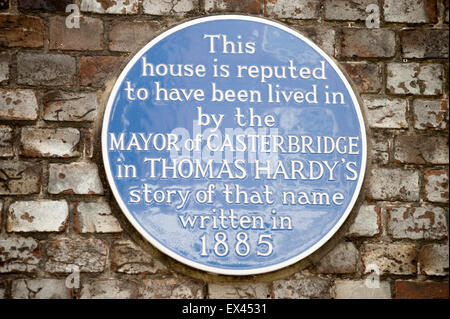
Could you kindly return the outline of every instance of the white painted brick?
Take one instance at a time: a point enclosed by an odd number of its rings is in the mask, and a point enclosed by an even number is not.
[[[9,206],[6,223],[6,230],[9,232],[60,232],[64,230],[68,221],[69,212],[67,202],[63,200],[60,201],[44,200],[38,201],[18,201],[13,203]]]

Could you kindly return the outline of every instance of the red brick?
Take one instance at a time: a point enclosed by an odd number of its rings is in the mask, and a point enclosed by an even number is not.
[[[395,298],[398,299],[449,299],[449,284],[444,282],[428,282],[406,281],[396,281],[395,286],[396,293]]]
[[[66,17],[58,16],[50,18],[49,39],[49,48],[52,50],[103,50],[103,24],[100,19],[88,17],[81,17],[80,22],[80,28],[66,28]]]
[[[66,6],[70,4],[74,3],[74,0],[19,0],[19,9],[29,10],[27,9],[38,10],[36,9],[51,11],[65,11]]]
[[[159,23],[153,21],[143,22],[136,22],[120,21],[112,24],[110,28],[109,37],[109,48],[111,51],[132,52],[142,47],[156,36],[160,27]]]
[[[0,15],[0,46],[13,47],[43,47],[43,42],[45,29],[43,21],[39,18],[35,17],[19,15],[11,15]]]
[[[394,157],[394,161],[398,163],[425,164],[449,164],[449,159],[448,136],[436,136],[414,135],[403,135],[401,136],[397,136],[395,140]]]
[[[204,0],[206,12],[210,13],[215,12],[234,12],[256,14],[260,14],[260,0]]]
[[[381,69],[379,65],[375,63],[361,62],[354,62],[350,63],[342,63],[342,65],[345,69],[355,85],[358,90],[363,93],[378,93],[382,88],[382,73]]]
[[[123,61],[123,57],[111,56],[89,56],[87,57],[82,57],[80,61],[80,84],[84,86],[103,87],[106,81],[111,78],[111,75],[119,71],[121,66],[121,62]]]
[[[364,29],[348,28],[343,30],[343,36],[341,40],[341,55],[347,57],[391,57],[395,55],[395,32],[390,30],[382,29]]]

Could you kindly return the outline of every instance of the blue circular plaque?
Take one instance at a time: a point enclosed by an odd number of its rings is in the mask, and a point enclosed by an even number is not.
[[[328,241],[344,222],[356,201],[363,181],[366,163],[366,140],[364,123],[357,99],[348,82],[334,61],[308,39],[285,26],[265,19],[244,16],[224,15],[196,19],[179,25],[163,33],[150,42],[135,55],[124,69],[114,86],[105,111],[102,134],[102,150],[107,177],[116,200],[132,225],[153,245],[176,260],[201,270],[222,274],[243,275],[264,273],[288,266],[308,256]]]

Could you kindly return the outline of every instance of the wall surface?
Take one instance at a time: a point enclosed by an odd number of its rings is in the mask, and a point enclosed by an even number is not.
[[[175,0],[0,0],[0,298],[356,298],[448,298],[448,204],[449,200],[448,91],[448,6],[447,0]],[[133,54],[155,36],[175,25],[192,18],[223,13],[235,13],[269,18],[287,25],[308,37],[336,60],[347,73],[360,97],[366,118],[369,148],[366,178],[357,206],[340,232],[314,256],[280,271],[256,276],[235,277],[210,274],[187,267],[162,254],[145,241],[131,226],[116,203],[107,182],[102,162],[100,136],[103,111],[114,81]],[[66,28],[66,21],[74,22],[65,9],[72,2],[81,10],[80,28]],[[367,20],[366,7],[373,4],[378,8],[380,22]],[[379,282],[373,270],[373,263],[379,269]]]

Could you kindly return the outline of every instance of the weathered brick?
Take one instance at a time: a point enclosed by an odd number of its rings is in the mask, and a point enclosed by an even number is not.
[[[425,190],[425,199],[430,202],[449,203],[449,175],[448,170],[436,170],[430,169],[432,170],[424,170],[425,187],[424,192]]]
[[[137,289],[136,284],[131,281],[125,280],[109,279],[107,280],[101,280],[89,281],[88,283],[84,284],[81,290],[80,299],[135,299],[136,297]]]
[[[307,276],[297,273],[295,275],[287,279],[277,280],[272,283],[272,298],[277,299],[308,299],[306,298],[319,299],[330,298],[330,284],[329,280],[319,277]]]
[[[5,281],[0,281],[0,300],[6,298],[7,282]]]
[[[111,79],[111,74],[117,73],[120,69],[123,58],[115,56],[86,56],[80,58],[80,85],[85,86],[99,87],[103,87],[107,81]]]
[[[342,36],[340,44],[340,55],[346,57],[391,57],[395,55],[395,32],[391,30],[385,29],[348,28],[342,30]]]
[[[179,278],[165,278],[163,279],[151,279],[143,280],[143,285],[139,286],[138,289],[139,297],[147,299],[204,299],[203,285],[199,282],[191,280]]]
[[[12,237],[10,236],[5,238],[0,238],[0,273],[25,272],[34,272],[38,267],[41,257],[40,245],[38,241],[32,238]]]
[[[17,57],[18,63],[17,67],[18,75],[18,83],[23,84],[43,86],[62,85],[73,85],[76,71],[76,65],[75,58],[67,55],[59,54],[40,53],[20,52]]]
[[[143,0],[142,6],[145,14],[156,15],[160,16],[163,15],[183,15],[187,13],[198,9],[198,1],[192,0],[164,1],[166,0]]]
[[[416,246],[412,244],[396,243],[367,243],[363,246],[362,259],[367,273],[370,272],[370,265],[375,265],[378,267],[380,275],[388,273],[389,274],[403,275],[416,274],[417,254]]]
[[[116,22],[111,25],[109,35],[109,49],[113,51],[132,52],[142,47],[156,36],[160,27],[159,23],[153,21],[141,22],[131,22],[119,21],[121,22]]]
[[[86,158],[92,158],[94,153],[94,144],[95,138],[94,134],[92,130],[85,130],[83,133],[83,156]]]
[[[100,180],[97,167],[95,164],[83,162],[75,162],[77,163],[63,164],[50,164],[49,169],[49,178],[48,193],[53,194],[103,194],[103,187]]]
[[[20,0],[18,1],[19,9],[30,10],[37,10],[58,11],[65,11],[66,6],[70,4],[74,3],[75,0]]]
[[[387,89],[390,93],[397,94],[433,95],[440,95],[443,91],[443,68],[441,64],[430,64],[408,63],[387,63]]]
[[[407,119],[408,109],[407,100],[398,98],[373,96],[368,96],[363,98],[364,105],[367,112],[367,118],[370,127],[377,128],[408,128],[408,123]]]
[[[324,273],[328,274],[337,273],[353,273],[357,271],[358,264],[359,258],[359,253],[357,249],[353,243],[349,242],[341,242],[335,247],[325,256],[320,260],[314,268],[313,271],[317,273]]]
[[[17,161],[12,161],[8,162],[0,161],[0,195],[17,195],[34,194],[39,193],[41,184],[41,168],[40,164]]]
[[[371,170],[372,177],[371,178],[371,182],[368,186],[368,198],[372,199],[385,200],[417,201],[419,200],[419,175],[417,171],[392,168],[375,168]]]
[[[81,238],[62,238],[49,242],[47,245],[47,256],[48,258],[45,264],[45,271],[53,273],[70,273],[72,271],[70,266],[74,265],[79,267],[80,272],[101,272],[105,269],[108,253],[108,247],[105,241],[98,239],[91,238],[87,239]]]
[[[269,293],[269,287],[264,283],[238,284],[240,285],[230,284],[219,284],[210,283],[208,286],[208,298],[211,299],[266,299],[270,296]]]
[[[78,144],[80,141],[80,133],[78,129],[72,128],[33,128],[29,127],[21,129],[21,141],[22,149],[21,154],[28,157],[62,157],[66,158],[71,157],[78,157],[80,154],[78,150]]]
[[[288,0],[270,0],[265,2],[265,15],[270,17],[282,19],[282,18],[301,19],[317,19],[320,5],[320,1],[316,0],[299,1],[295,2]]]
[[[379,287],[375,288],[367,285],[366,284],[365,280],[337,280],[334,284],[334,294],[336,299],[391,299],[391,293],[390,286],[389,282],[383,281],[379,281]]]
[[[384,15],[384,19],[386,22],[415,23],[432,23],[437,22],[437,13],[436,0],[425,0],[421,1],[413,0],[384,0],[383,5]]]
[[[10,157],[14,155],[13,144],[13,132],[12,128],[8,126],[4,126],[0,125],[0,157]]]
[[[0,10],[5,10],[9,9],[9,0],[0,0]],[[3,298],[1,297],[0,297],[1,300]]]
[[[414,110],[414,128],[421,130],[426,130],[430,129],[435,130],[441,130],[448,131],[449,115],[449,100],[433,100],[415,99],[413,104]]]
[[[76,226],[76,230],[81,233],[112,233],[121,232],[122,229],[117,219],[113,216],[110,208],[108,203],[93,203],[81,202],[76,205],[75,210]]]
[[[400,33],[403,56],[406,58],[449,58],[449,30],[429,29],[427,30],[405,30]]]
[[[449,0],[445,0],[444,2],[445,8],[444,16],[444,20],[448,25],[449,21],[449,8],[450,4]]]
[[[43,119],[49,121],[62,121],[85,122],[91,122],[95,120],[97,116],[97,110],[101,102],[101,92],[91,92],[73,93],[57,91],[51,91],[44,96],[44,104]]]
[[[382,71],[381,66],[375,63],[365,62],[349,62],[340,64],[342,65],[360,93],[377,93],[381,91],[382,87]]]
[[[448,229],[446,219],[446,214],[442,207],[426,205],[418,207],[402,206],[393,206],[387,207],[388,219],[388,232],[393,238],[398,239],[406,238],[409,239],[417,239],[434,240],[447,238]]]
[[[137,14],[138,10],[139,0],[116,0],[112,1],[108,0],[81,0],[81,6],[80,10],[84,12],[104,13],[109,14]]]
[[[347,236],[354,237],[371,237],[379,235],[381,232],[381,207],[374,205],[370,205],[364,204],[359,209],[355,218],[353,222],[350,226],[347,232]]]
[[[80,17],[80,28],[66,28],[66,17],[62,16],[50,17],[49,24],[49,49],[52,50],[103,50],[103,23],[100,19],[88,17]]]
[[[449,158],[448,137],[446,136],[407,135],[403,135],[401,136],[397,136],[395,140],[394,156],[394,160],[400,163],[423,164],[449,164]]]
[[[243,13],[256,14],[256,15],[260,14],[260,0],[242,0],[238,1],[234,0],[205,0],[204,3],[205,10],[207,13],[220,12],[236,12]]]
[[[10,56],[8,52],[0,52],[0,84],[5,81],[5,84],[9,79],[10,75],[9,74]]]
[[[167,272],[168,271],[166,267],[131,241],[127,240],[114,241],[111,250],[112,269],[119,273],[134,274],[150,274]]]
[[[33,120],[37,119],[38,115],[38,107],[36,95],[33,90],[25,89],[14,89],[12,90],[0,89],[0,120]]]
[[[366,20],[368,13],[366,13],[366,9],[368,5],[373,4],[379,5],[377,0],[355,0],[351,1],[345,0],[325,0],[325,19],[330,20],[338,20],[357,21]]]
[[[6,232],[60,232],[64,230],[68,222],[69,212],[67,202],[63,200],[59,201],[45,200],[41,200],[37,201],[16,201],[10,205],[7,213],[6,226]]]
[[[448,282],[435,282],[427,281],[423,282],[417,281],[402,281],[398,280],[395,284],[395,291],[396,289],[395,298],[398,299],[449,299],[449,286]]]
[[[388,164],[389,160],[389,151],[392,144],[392,139],[383,135],[383,134],[376,132],[370,137],[371,147],[369,151],[369,158],[373,164],[383,165]]]
[[[20,279],[12,281],[11,294],[13,299],[71,299],[71,292],[66,286],[65,279]]]
[[[424,275],[437,276],[448,276],[449,272],[449,245],[433,244],[422,246],[419,255],[419,265],[420,273]]]
[[[295,28],[302,34],[311,40],[327,53],[331,56],[335,55],[335,30],[328,27],[322,26],[296,26]]]
[[[43,46],[45,28],[44,23],[40,18],[31,16],[3,14],[0,17],[0,46],[11,47],[27,47],[34,48]]]

